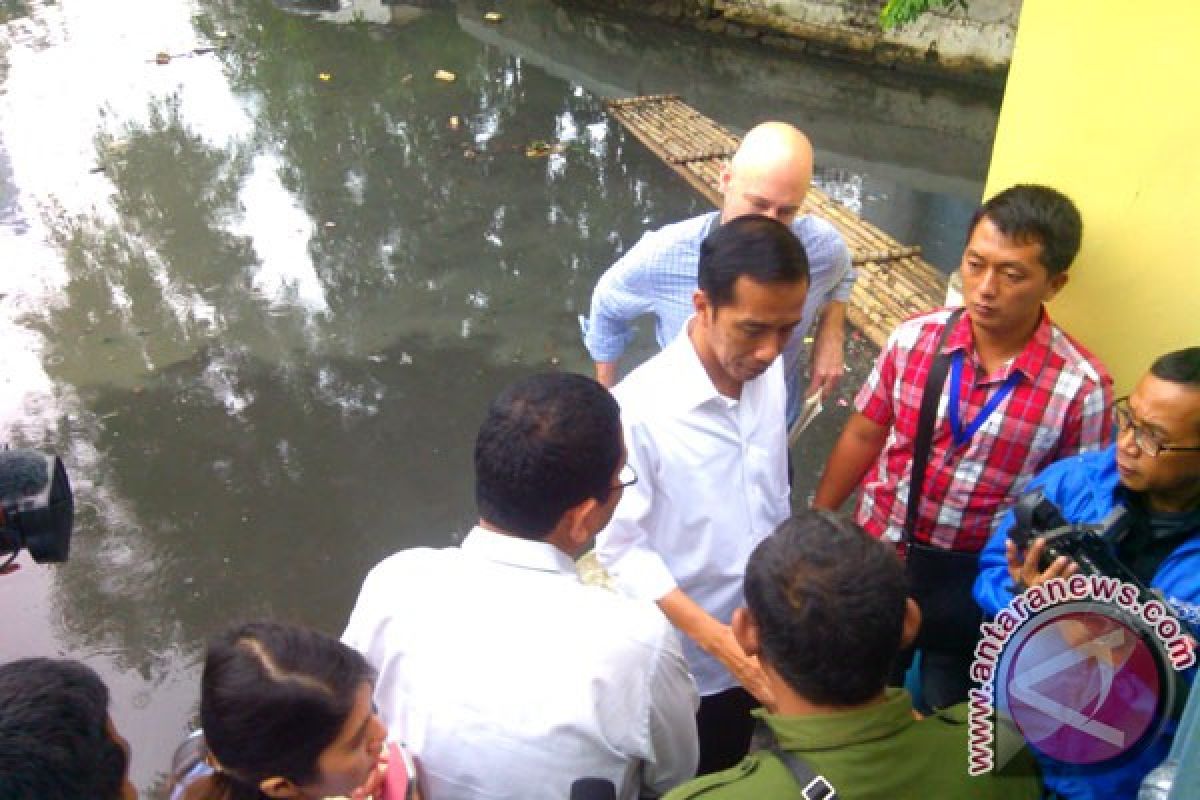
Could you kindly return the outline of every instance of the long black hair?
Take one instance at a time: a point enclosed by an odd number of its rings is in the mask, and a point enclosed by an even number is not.
[[[209,642],[202,679],[201,720],[207,750],[217,771],[194,782],[184,791],[183,800],[259,800],[265,797],[258,785],[267,778],[281,776],[302,787],[318,781],[318,758],[334,742],[353,709],[360,686],[373,680],[373,672],[362,655],[335,639],[310,629],[269,622],[254,622],[235,627]]]

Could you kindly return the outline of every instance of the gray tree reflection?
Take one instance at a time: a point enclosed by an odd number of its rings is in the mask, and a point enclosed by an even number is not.
[[[215,43],[230,93],[246,122],[230,121],[225,139],[196,128],[197,115],[212,113],[190,89],[151,98],[144,118],[109,121],[95,139],[97,161],[113,184],[111,206],[86,215],[47,214],[69,275],[64,300],[38,323],[48,340],[48,372],[71,398],[72,418],[55,435],[80,477],[80,531],[72,562],[57,573],[61,625],[70,639],[154,680],[194,657],[205,635],[234,618],[269,614],[338,631],[368,565],[402,546],[448,543],[472,523],[471,446],[487,400],[518,375],[555,365],[586,368],[575,322],[599,273],[647,224],[694,213],[700,203],[649,154],[626,146],[594,97],[461,33],[451,10],[432,10],[400,28],[355,24],[339,27],[279,12],[266,2],[214,2],[202,2],[195,29]],[[453,84],[432,80],[436,68],[456,72]]]

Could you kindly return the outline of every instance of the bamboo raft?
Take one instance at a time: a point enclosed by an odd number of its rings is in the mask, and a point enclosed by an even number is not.
[[[874,225],[862,219],[816,187],[809,188],[803,211],[826,219],[839,230],[850,249],[858,275],[848,307],[849,321],[877,346],[882,347],[891,331],[902,321],[914,315],[944,305],[948,279],[921,257],[920,247],[901,245]],[[614,117],[716,207],[720,205],[719,178],[740,139],[686,104],[676,95],[656,95],[609,100],[605,103]]]

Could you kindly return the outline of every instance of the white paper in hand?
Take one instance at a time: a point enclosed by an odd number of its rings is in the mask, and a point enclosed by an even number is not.
[[[788,447],[793,447],[803,432],[823,410],[823,405],[821,399],[821,393],[819,390],[806,399],[797,420],[793,424],[788,434]]]

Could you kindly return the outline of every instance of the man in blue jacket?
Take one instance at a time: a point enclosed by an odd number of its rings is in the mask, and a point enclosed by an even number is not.
[[[1114,409],[1118,430],[1116,443],[1103,451],[1084,454],[1052,464],[1029,484],[1029,490],[1040,488],[1070,523],[1100,523],[1118,507],[1127,510],[1132,523],[1116,546],[1116,555],[1145,583],[1159,591],[1195,639],[1200,631],[1200,346],[1159,357],[1129,397],[1118,400]],[[994,616],[1021,592],[1055,578],[1071,577],[1078,567],[1062,555],[1041,571],[1038,565],[1045,543],[1038,541],[1022,552],[1009,537],[1016,519],[1010,510],[983,552],[973,594],[986,615]],[[1165,756],[1171,739],[1165,734],[1137,756],[1094,765],[1069,764],[1042,758],[1046,786],[1061,798],[1135,797],[1141,778]]]

